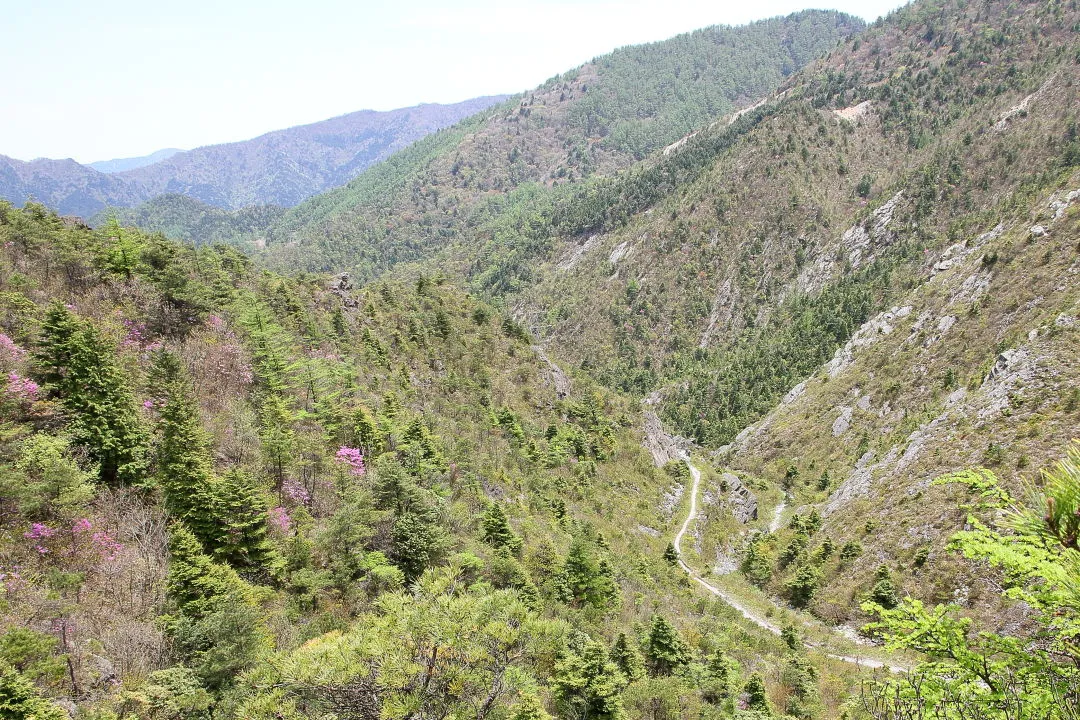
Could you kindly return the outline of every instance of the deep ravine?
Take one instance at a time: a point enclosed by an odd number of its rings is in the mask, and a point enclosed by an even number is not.
[[[692,464],[688,458],[684,458],[693,480],[690,495],[690,507],[687,515],[672,542],[678,556],[678,564],[694,582],[738,611],[750,622],[774,634],[780,635],[781,628],[763,616],[751,609],[741,602],[732,594],[713,585],[704,579],[685,562],[681,546],[682,541],[692,522],[696,520],[698,515],[698,499],[701,477],[701,471]],[[824,650],[817,643],[805,642],[805,647],[822,651],[827,657],[870,669],[886,669],[895,673],[908,672],[907,667],[874,659],[832,653]]]

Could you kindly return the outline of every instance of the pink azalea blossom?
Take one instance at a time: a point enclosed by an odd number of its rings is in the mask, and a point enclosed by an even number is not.
[[[287,511],[284,507],[279,506],[272,508],[269,512],[269,523],[273,529],[282,534],[288,533],[292,526],[292,521]]]
[[[361,476],[365,474],[364,458],[362,453],[359,449],[341,446],[335,455],[336,459],[349,467],[351,474]]]
[[[296,480],[289,478],[284,481],[282,489],[285,495],[298,504],[306,505],[310,503],[311,498],[309,492],[305,486]]]
[[[81,518],[74,523],[72,527],[72,532],[76,534],[80,534],[91,530],[92,524],[90,520],[86,518]]]
[[[8,374],[7,391],[8,393],[30,401],[36,400],[38,392],[40,388],[37,383],[27,378],[23,378],[17,372],[12,372]]]
[[[113,560],[123,548],[123,544],[115,540],[106,532],[102,531],[98,531],[92,535],[91,542],[105,560]]]
[[[34,549],[41,555],[47,554],[50,550],[42,543],[51,538],[56,534],[56,530],[43,523],[33,523],[30,530],[24,533],[23,537],[34,542]]]
[[[16,360],[20,359],[25,356],[26,352],[23,348],[19,347],[7,334],[0,333],[0,353],[7,356],[11,359]]]

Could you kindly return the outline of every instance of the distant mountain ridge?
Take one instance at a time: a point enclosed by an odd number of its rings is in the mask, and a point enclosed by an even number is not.
[[[150,165],[167,159],[178,153],[185,152],[179,148],[165,148],[143,156],[98,161],[86,163],[87,166],[106,174],[117,173]]]
[[[364,170],[420,138],[504,100],[505,96],[486,96],[448,105],[426,104],[384,112],[364,110],[307,125],[269,132],[251,140],[208,146],[174,154],[158,162],[116,172],[105,171],[70,160],[38,159],[26,162],[0,155],[0,197],[19,205],[32,198],[64,213],[89,217],[108,207],[131,207],[165,193],[180,193],[212,206],[229,209],[268,204],[292,206],[313,195],[348,182]]]

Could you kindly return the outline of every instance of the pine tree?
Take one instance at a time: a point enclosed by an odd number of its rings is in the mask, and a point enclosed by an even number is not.
[[[540,700],[533,694],[529,693],[521,696],[517,703],[511,708],[510,720],[551,720],[551,716],[545,709]]]
[[[706,667],[708,675],[711,680],[711,692],[716,695],[716,699],[727,698],[732,695],[739,672],[739,667],[736,661],[719,648],[709,658]]]
[[[672,565],[677,565],[679,560],[679,555],[673,543],[669,543],[664,552],[663,557],[665,561]]]
[[[624,632],[620,632],[610,652],[610,658],[631,683],[645,676],[645,660],[635,643],[632,643]]]
[[[563,709],[562,716],[598,720],[621,720],[626,716],[621,702],[620,693],[626,683],[626,679],[613,662],[608,659],[605,648],[599,643],[588,638],[579,652],[567,649],[556,663],[552,686],[554,696]]]
[[[522,540],[513,532],[506,515],[501,506],[497,503],[491,502],[487,507],[482,518],[483,540],[490,545],[496,548],[505,548],[512,553],[517,554],[522,546]]]
[[[691,659],[689,648],[683,640],[676,629],[665,619],[658,614],[653,616],[652,622],[646,642],[645,654],[654,675],[669,675],[685,667]]]
[[[15,720],[64,720],[69,717],[67,713],[49,700],[41,696],[34,684],[6,662],[0,660],[0,718]]]
[[[164,492],[166,509],[176,517],[182,520],[205,541],[213,531],[214,520],[209,515],[209,501],[207,495],[212,484],[212,470],[207,437],[202,427],[192,388],[180,378],[178,369],[164,387],[165,400],[160,412],[159,428],[160,440],[157,456],[157,479]],[[155,364],[157,370],[172,363],[169,359]]]
[[[747,695],[747,709],[764,713],[770,717],[772,713],[769,705],[763,678],[755,672],[748,680],[744,687],[744,691]]]
[[[561,572],[556,580],[557,593],[562,601],[576,607],[586,604],[599,608],[607,606],[618,598],[618,588],[609,564],[598,559],[589,544],[582,538],[576,537],[572,542]]]
[[[899,604],[899,600],[895,586],[892,581],[890,572],[887,566],[883,564],[877,568],[875,575],[875,583],[871,591],[870,596],[872,601],[883,608],[890,609],[894,608]]]
[[[226,562],[238,570],[254,570],[266,568],[272,560],[274,553],[268,537],[267,514],[268,509],[265,501],[250,475],[238,469],[232,469],[215,483],[215,506],[213,510],[219,530],[217,540],[211,548],[215,558]]]
[[[146,437],[140,422],[128,384],[116,363],[113,349],[91,323],[80,319],[60,302],[54,302],[49,308],[42,326],[41,342],[35,358],[40,369],[40,376],[49,392],[59,399],[71,417],[72,440],[87,447],[92,460],[98,464],[100,480],[107,484],[130,484],[142,481],[146,470]]]
[[[375,422],[370,413],[365,408],[361,407],[355,411],[353,418],[353,429],[355,446],[362,450],[367,457],[376,457],[382,449],[382,445],[379,441]]]
[[[251,587],[240,578],[232,568],[215,562],[205,553],[202,546],[189,529],[178,523],[171,528],[169,542],[169,560],[166,587],[167,596],[181,615],[197,618],[215,610],[226,601],[250,602],[253,597]]]

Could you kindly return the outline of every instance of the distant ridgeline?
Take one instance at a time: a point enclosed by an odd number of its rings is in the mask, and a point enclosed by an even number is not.
[[[27,163],[0,155],[0,197],[19,205],[31,198],[63,213],[89,218],[107,208],[129,208],[161,195],[180,194],[216,209],[238,209],[265,205],[292,206],[313,195],[348,182],[369,167],[416,140],[505,99],[501,96],[478,98],[451,105],[428,104],[386,112],[360,111],[317,123],[271,132],[250,140],[203,147],[188,151],[163,151],[147,157],[81,165],[73,160],[38,159]]]

